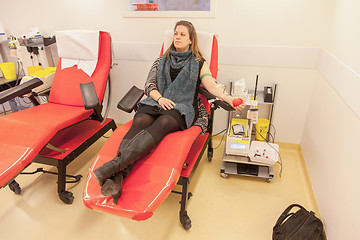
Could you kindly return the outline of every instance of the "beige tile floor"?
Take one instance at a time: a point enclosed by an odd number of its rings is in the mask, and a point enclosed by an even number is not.
[[[225,179],[220,176],[221,160],[224,148],[223,142],[216,150],[213,161],[209,162],[203,158],[189,186],[189,190],[193,192],[193,196],[188,202],[187,210],[192,221],[192,227],[189,231],[185,231],[179,222],[178,212],[180,196],[172,193],[158,209],[151,218],[145,221],[139,222],[91,210],[84,206],[82,200],[82,194],[88,170],[96,154],[107,139],[102,138],[93,145],[68,166],[68,174],[81,174],[85,177],[79,184],[67,184],[67,189],[73,192],[75,197],[74,203],[68,206],[59,200],[56,191],[56,186],[57,177],[49,174],[25,175],[20,175],[17,179],[22,188],[22,195],[16,195],[7,188],[0,189],[0,240],[23,240],[92,239],[119,239],[124,240],[147,239],[167,240],[188,239],[225,239],[230,240],[234,239],[259,240],[271,239],[272,228],[282,211],[290,204],[297,203],[315,211],[319,215],[303,160],[297,146],[286,144],[280,144],[280,151],[284,166],[282,177],[278,176],[280,165],[275,166],[275,177],[270,183],[259,179],[231,175],[230,179]],[[47,171],[55,168],[39,164],[32,164],[27,170],[31,171],[43,166]],[[215,138],[214,146],[218,145],[220,138]]]

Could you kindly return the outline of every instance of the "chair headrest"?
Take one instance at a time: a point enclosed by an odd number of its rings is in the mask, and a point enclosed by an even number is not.
[[[91,76],[95,69],[97,64],[98,59],[99,41],[99,31],[91,31],[83,30],[81,31],[72,30],[68,31],[56,31],[56,38],[59,57],[61,57],[61,67],[62,69],[70,67],[77,65],[79,69],[82,69],[87,75]]]
[[[210,66],[211,60],[211,55],[212,51],[213,39],[214,35],[209,33],[203,32],[197,32],[198,44],[199,48],[205,59],[208,63]],[[173,40],[174,31],[172,30],[167,30],[166,32],[165,30],[164,47],[164,52],[166,51],[171,44]]]

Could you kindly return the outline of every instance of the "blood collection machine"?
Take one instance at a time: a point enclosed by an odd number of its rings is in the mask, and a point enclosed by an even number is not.
[[[229,119],[225,147],[221,169],[221,177],[228,178],[230,174],[256,177],[268,179],[266,181],[271,181],[274,176],[273,166],[278,160],[279,145],[268,142],[268,128],[269,124],[265,125],[265,131],[259,127],[263,127],[258,124],[259,118],[259,105],[266,105],[271,109],[264,115],[269,119],[264,119],[271,121],[274,97],[272,95],[270,101],[268,101],[268,92],[264,92],[269,87],[265,87],[264,91],[256,91],[258,79],[257,75],[255,91],[248,93],[241,88],[240,92],[244,95],[241,97],[245,99],[246,107],[239,111],[233,111],[229,113]],[[234,96],[239,95],[239,89],[237,87],[245,84],[237,84],[235,81],[235,87],[231,89]]]

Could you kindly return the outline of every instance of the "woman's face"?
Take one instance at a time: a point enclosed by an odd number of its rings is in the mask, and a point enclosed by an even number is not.
[[[189,50],[189,47],[192,42],[190,39],[190,35],[188,30],[187,27],[186,27],[182,25],[179,25],[175,28],[173,42],[177,52],[185,52]]]

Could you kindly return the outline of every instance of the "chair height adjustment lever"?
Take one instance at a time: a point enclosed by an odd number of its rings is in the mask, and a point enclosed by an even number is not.
[[[53,146],[53,145],[49,143],[45,146],[48,148],[54,151],[64,153],[69,150],[69,148],[63,149]]]

